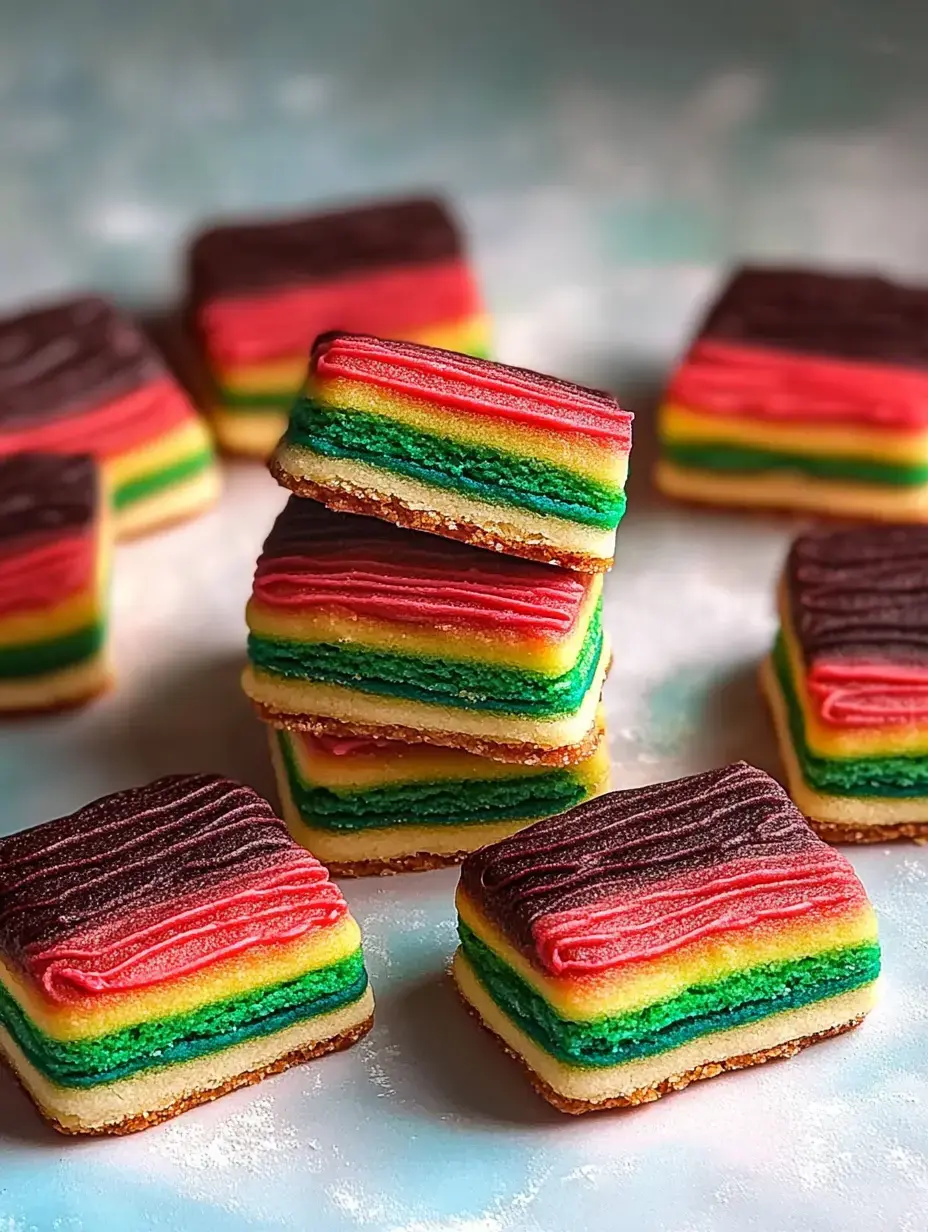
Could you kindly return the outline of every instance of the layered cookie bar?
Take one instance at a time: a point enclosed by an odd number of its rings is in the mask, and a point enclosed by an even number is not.
[[[378,739],[342,738],[268,729],[283,811],[293,836],[340,875],[365,875],[431,868],[457,862],[468,852],[507,836],[532,821],[561,811],[608,789],[609,767],[607,744],[602,735],[595,751],[574,766],[552,767],[499,762],[458,749]]]
[[[59,708],[85,701],[107,687],[110,676],[104,649],[110,549],[106,501],[92,457],[19,454],[0,458],[0,713]]]
[[[321,336],[314,345],[306,387],[291,412],[289,427],[271,462],[272,473],[287,488],[348,512],[363,513],[505,553],[588,572],[606,571],[613,562],[616,528],[623,514],[632,417],[608,394],[531,372],[428,347],[342,333]]]
[[[52,1126],[66,1133],[105,1134],[134,1132],[302,1061],[350,1045],[370,1027],[373,1004],[361,951],[359,930],[325,868],[290,838],[285,825],[253,790],[214,775],[173,776],[99,800],[71,815],[0,840],[0,1053]]]
[[[795,540],[786,563],[779,593],[780,629],[773,652],[762,668],[762,681],[773,715],[791,796],[821,835],[833,841],[879,841],[903,837],[928,838],[928,527],[901,525],[806,533]]]
[[[112,503],[117,536],[131,535],[192,515],[213,502],[218,492],[218,475],[207,430],[156,352],[133,322],[102,299],[86,297],[0,319],[0,456],[25,451],[92,454],[103,468]]]
[[[286,427],[287,414],[305,378],[307,355],[317,334],[336,327],[425,342],[477,354],[488,352],[490,326],[455,222],[441,201],[413,199],[339,210],[291,219],[219,226],[200,236],[193,244],[190,261],[190,296],[194,327],[215,387],[213,417],[219,441],[230,450],[264,457],[270,454]]]
[[[334,513],[315,502],[291,497],[263,547],[247,611],[249,663],[242,682],[262,718],[277,727],[323,735],[368,736],[453,746],[496,759],[531,764],[568,765],[587,757],[598,740],[596,714],[610,654],[602,628],[602,579],[522,560],[505,559],[462,544],[408,531],[377,520]]]
[[[880,962],[875,917],[853,868],[841,854],[816,837],[781,787],[760,770],[742,763],[668,783],[608,794],[476,852],[464,861],[457,898],[461,944],[454,961],[454,978],[469,1009],[525,1067],[538,1091],[560,1110],[572,1113],[646,1103],[699,1079],[797,1053],[802,1047],[856,1026],[872,1006]]]
[[[870,277],[786,269],[747,268],[739,272],[724,290],[671,382],[660,415],[661,458],[657,473],[658,485],[670,495],[715,504],[774,507],[877,520],[928,521],[928,291]]]

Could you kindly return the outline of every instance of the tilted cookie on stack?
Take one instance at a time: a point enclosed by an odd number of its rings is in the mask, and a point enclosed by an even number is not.
[[[248,608],[249,658],[243,686],[268,728],[284,809],[295,837],[342,875],[427,868],[457,861],[469,852],[606,790],[609,769],[599,700],[611,654],[602,621],[602,573],[612,562],[616,527],[623,511],[631,417],[609,395],[533,373],[424,346],[388,343],[362,335],[328,334],[316,341],[306,384],[271,469],[294,492],[263,547]]]

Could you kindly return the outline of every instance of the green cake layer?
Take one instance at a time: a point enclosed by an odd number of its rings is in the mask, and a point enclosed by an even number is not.
[[[758,1021],[768,1016],[821,1001],[873,982],[880,970],[880,950],[876,944],[845,948],[797,960],[767,964],[737,972],[711,984],[694,986],[679,995],[626,1014],[587,1021],[570,1020],[559,1015],[549,1003],[459,920],[461,947],[481,983],[501,1011],[548,1054],[567,1064],[580,1067],[607,1067],[661,1053],[704,1035]]]
[[[120,511],[137,501],[156,495],[166,489],[190,479],[211,467],[214,462],[214,455],[211,449],[205,449],[180,460],[170,465],[145,474],[117,486],[112,495],[112,504],[116,510]]]
[[[350,459],[435,486],[492,502],[519,507],[546,516],[553,516],[604,529],[614,529],[623,516],[626,504],[624,490],[601,484],[572,470],[480,444],[457,442],[372,413],[333,407],[303,396],[293,408],[285,441],[329,457]]]
[[[903,486],[917,486],[928,483],[928,464],[910,466],[856,457],[835,457],[807,455],[715,443],[683,443],[665,440],[662,444],[662,455],[680,466],[698,470],[748,473],[775,470],[799,471],[817,478]]]
[[[204,1006],[188,1013],[143,1023],[96,1038],[65,1042],[52,1039],[31,1020],[4,987],[0,984],[0,1019],[29,1061],[49,1079],[62,1086],[80,1088],[117,1081],[141,1072],[188,1061],[251,1039],[271,1034],[298,1022],[335,1010],[358,999],[368,986],[362,953],[360,949],[348,957],[296,979]]]
[[[33,643],[14,645],[0,648],[0,680],[24,679],[66,669],[77,665],[95,656],[101,649],[105,640],[105,622],[101,621],[64,635]]]
[[[782,634],[776,640],[773,655],[773,662],[788,713],[791,741],[805,781],[822,794],[850,797],[922,798],[928,796],[928,757],[919,755],[848,758],[825,757],[812,751],[807,742],[802,709],[794,687],[787,649]]]
[[[302,819],[313,828],[344,832],[408,825],[452,826],[510,820],[528,820],[557,814],[583,801],[589,794],[588,788],[567,769],[556,769],[541,774],[489,780],[463,780],[398,784],[342,793],[304,782],[285,734],[275,733],[287,772],[291,795]]]
[[[304,643],[267,638],[251,632],[247,643],[251,661],[259,670],[283,677],[345,686],[363,692],[465,709],[546,718],[573,714],[578,710],[593,683],[602,654],[601,604],[591,619],[578,660],[570,671],[558,677],[528,671],[486,664],[398,654],[343,644]]]

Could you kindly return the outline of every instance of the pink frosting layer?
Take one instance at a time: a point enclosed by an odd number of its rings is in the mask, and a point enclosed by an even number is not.
[[[872,727],[897,726],[928,721],[928,668],[898,666],[887,663],[837,662],[817,661],[808,673],[807,687],[822,722],[836,727]]]
[[[42,612],[88,589],[93,581],[97,556],[95,531],[91,530],[35,544],[21,552],[0,553],[0,618],[31,612]]]

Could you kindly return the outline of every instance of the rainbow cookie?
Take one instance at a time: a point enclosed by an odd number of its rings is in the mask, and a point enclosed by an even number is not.
[[[290,220],[219,226],[198,237],[190,254],[190,296],[193,325],[215,386],[213,417],[219,442],[231,451],[265,457],[272,452],[286,426],[288,412],[305,378],[306,356],[317,334],[336,327],[440,345],[476,354],[488,353],[489,323],[454,220],[440,201],[415,199],[347,209]]]
[[[471,855],[464,861],[457,898],[460,940],[452,971],[470,1010],[526,1068],[540,1094],[569,1114],[650,1102],[693,1081],[780,1057],[858,1024],[873,1005],[879,958],[875,916],[849,861],[814,835],[780,786],[760,770],[742,763],[677,781],[603,796]]]
[[[310,1058],[347,1046],[369,1029],[373,1007],[356,924],[323,866],[289,838],[284,824],[254,791],[213,775],[179,775],[103,798],[64,818],[0,840],[0,1051],[44,1116],[62,1133],[128,1134]]]
[[[523,370],[432,348],[342,333],[321,336],[314,345],[306,388],[291,412],[289,429],[272,458],[271,471],[286,488],[349,512],[371,514],[413,529],[424,530],[501,552],[588,572],[606,571],[612,564],[617,526],[623,514],[632,418],[610,395]]]
[[[598,740],[596,714],[609,656],[601,618],[602,579],[522,560],[503,558],[465,545],[408,531],[377,520],[334,513],[315,502],[291,497],[263,547],[247,612],[250,663],[243,684],[262,717],[274,726],[317,734],[369,736],[458,747],[499,760],[552,765],[571,765],[589,755]]]
[[[0,712],[21,712],[58,708],[86,701],[109,686],[110,672],[104,649],[110,549],[106,503],[92,457],[20,453],[0,459]]]
[[[657,470],[658,485],[669,495],[708,503],[777,508],[876,520],[928,522],[928,292],[877,278],[781,269],[741,270],[724,290],[672,380],[658,419],[662,455]]]
[[[112,500],[116,537],[133,535],[194,514],[213,502],[218,492],[218,475],[207,430],[156,353],[132,321],[103,300],[87,296],[0,320],[0,457],[23,451],[71,454],[90,453],[101,463]]]
[[[780,590],[780,630],[773,652],[762,668],[762,682],[774,719],[791,796],[822,836],[833,841],[877,842],[900,837],[928,838],[928,528],[903,524],[800,535],[789,553]]]
[[[340,738],[268,729],[283,810],[293,836],[341,876],[431,868],[454,863],[486,843],[498,841],[535,820],[559,812],[608,789],[609,768],[607,744],[603,737],[594,752],[573,767],[526,766],[496,761],[458,749],[385,740]]]

